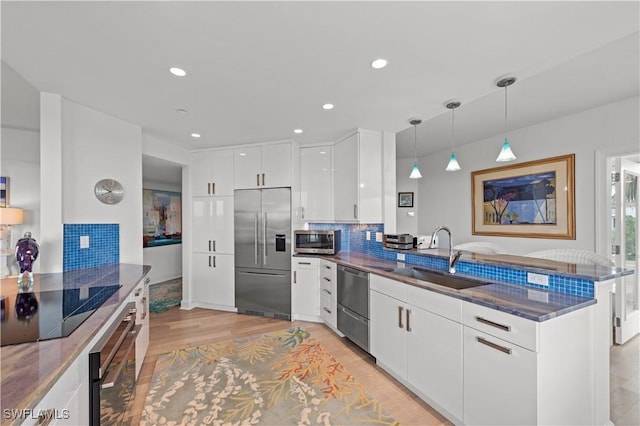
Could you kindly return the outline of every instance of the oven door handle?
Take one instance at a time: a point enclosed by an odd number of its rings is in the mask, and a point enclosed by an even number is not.
[[[114,369],[110,370],[101,385],[101,389],[105,389],[114,387],[115,383],[118,379],[129,360],[129,354],[131,350],[135,348],[135,343],[136,337],[143,325],[136,325],[128,334],[120,348],[117,350],[119,351],[123,350],[123,347],[129,338],[130,340],[124,350],[124,356],[122,360],[118,366]]]

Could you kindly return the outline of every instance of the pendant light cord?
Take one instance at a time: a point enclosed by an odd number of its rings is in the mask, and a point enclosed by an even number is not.
[[[417,124],[414,124],[414,162],[417,162]]]
[[[507,117],[507,89],[508,85],[506,85],[504,86],[505,90],[505,121],[504,128],[505,140],[507,140],[507,122],[508,124]]]
[[[455,152],[455,130],[454,132],[455,126],[454,127],[455,119],[455,108],[453,108],[451,109],[452,113],[452,127],[451,131],[452,137],[452,152]]]

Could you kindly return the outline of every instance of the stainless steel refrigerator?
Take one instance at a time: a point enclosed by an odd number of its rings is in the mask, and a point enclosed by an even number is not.
[[[243,313],[285,319],[290,319],[291,311],[291,188],[236,190],[234,202],[235,242],[235,302],[239,313]]]

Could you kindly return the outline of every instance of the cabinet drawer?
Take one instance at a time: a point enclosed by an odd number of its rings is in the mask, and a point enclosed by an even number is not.
[[[336,287],[334,280],[328,277],[325,277],[321,275],[320,278],[320,288],[323,289],[327,289],[331,292],[333,292]]]
[[[314,269],[318,267],[318,259],[316,258],[304,257],[306,258],[294,258],[292,261],[292,267],[298,269]]]
[[[370,274],[370,289],[394,298],[399,300],[403,302],[407,302],[407,288],[410,286],[401,282],[377,275],[373,274]]]
[[[463,302],[462,307],[462,321],[464,325],[481,331],[509,342],[534,351],[538,352],[538,338],[539,328],[537,322],[468,302]]]
[[[407,301],[415,306],[425,310],[452,320],[456,322],[461,322],[461,317],[462,301],[458,299],[421,288],[413,286],[407,286]]]

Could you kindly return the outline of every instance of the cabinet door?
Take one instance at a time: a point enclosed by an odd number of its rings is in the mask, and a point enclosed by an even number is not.
[[[300,184],[301,206],[301,219],[306,221],[323,220],[331,220],[333,212],[331,178],[331,146],[320,146],[320,147],[300,148],[300,166],[301,180]]]
[[[149,318],[148,314],[149,310],[149,278],[145,278],[143,282],[136,287],[133,294],[133,300],[136,304],[136,324],[143,326],[136,338],[135,348],[136,356],[136,379],[138,378],[147,350],[149,343]]]
[[[382,156],[382,140],[379,132],[361,131],[358,136],[358,163],[359,167],[358,180],[355,185],[358,191],[358,220],[361,222],[374,223],[383,223],[383,186],[382,179],[383,175]]]
[[[359,165],[358,160],[358,134],[355,134],[333,145],[333,167],[334,171],[333,182],[334,214],[334,220],[339,221],[349,221],[353,222],[358,220],[358,169]]]
[[[191,191],[193,196],[211,196],[211,179],[213,167],[213,154],[209,151],[201,152],[192,153],[191,156],[189,172],[191,181]]]
[[[198,252],[219,253],[233,254],[234,250],[234,198],[230,196],[223,197],[200,197],[192,199],[192,251]]]
[[[233,255],[223,254],[192,253],[192,276],[191,299],[195,302],[228,306],[235,306],[234,265]]]
[[[233,150],[228,150],[212,151],[212,158],[211,195],[216,196],[232,196],[234,193],[234,165]]]
[[[320,317],[320,311],[318,270],[317,266],[312,268],[306,268],[294,267],[292,277],[292,303],[291,307],[293,315],[298,315]]]
[[[408,379],[409,383],[457,419],[462,419],[463,413],[463,387],[462,354],[463,326],[443,317],[410,305],[409,321],[410,326],[407,335]]]
[[[399,378],[406,379],[407,375],[406,336],[407,334],[405,330],[406,322],[406,304],[396,299],[372,290],[370,294],[370,347],[371,353],[377,360],[377,362],[382,364],[387,368],[394,372]]]
[[[536,353],[466,326],[464,326],[464,423],[468,425],[492,424],[511,425],[528,425],[537,424],[536,409],[537,404]]]
[[[280,144],[266,145],[262,146],[260,183],[262,187],[290,187],[292,183],[292,144],[289,142]]]
[[[234,185],[235,189],[250,189],[262,187],[261,174],[261,146],[251,147],[234,149]]]

